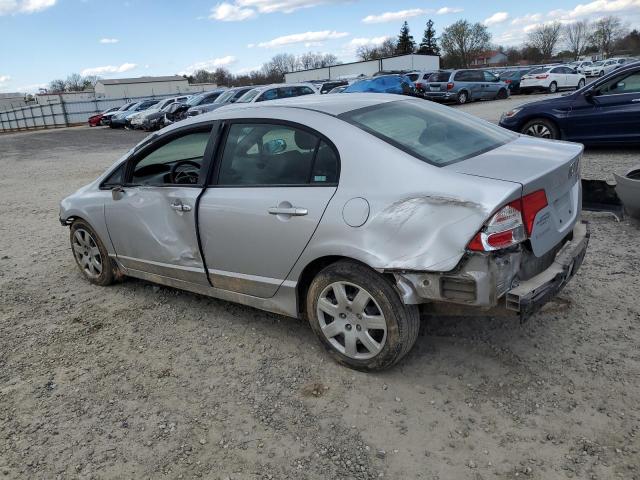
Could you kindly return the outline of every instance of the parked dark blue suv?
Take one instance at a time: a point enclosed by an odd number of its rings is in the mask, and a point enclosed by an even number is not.
[[[592,83],[572,93],[550,99],[529,103],[513,109],[502,116],[500,126],[518,132],[542,138],[569,140],[586,144],[608,144],[629,143],[640,144],[640,61],[615,70]]]

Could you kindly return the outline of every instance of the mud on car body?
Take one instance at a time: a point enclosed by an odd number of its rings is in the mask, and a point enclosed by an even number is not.
[[[354,369],[373,370],[392,366],[408,353],[416,340],[420,323],[419,306],[464,306],[486,310],[495,307],[527,317],[556,294],[579,267],[588,242],[588,230],[580,221],[580,145],[519,136],[461,112],[429,102],[399,95],[354,93],[349,95],[316,95],[256,104],[237,104],[185,120],[148,137],[99,178],[61,202],[60,222],[71,227],[70,239],[75,260],[88,280],[104,286],[124,274],[306,320],[333,357]]]

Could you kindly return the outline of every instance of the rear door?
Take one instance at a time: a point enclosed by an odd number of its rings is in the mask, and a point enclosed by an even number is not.
[[[233,120],[226,128],[226,137],[223,149],[218,156],[216,171],[201,199],[199,209],[199,230],[209,278],[214,287],[264,298],[273,297],[311,238],[338,184],[339,162],[336,149],[326,138],[300,125],[269,120],[257,122],[249,120]]]
[[[556,67],[551,69],[549,73],[551,77],[549,84],[555,81],[558,88],[565,88],[567,85],[567,76],[565,72],[564,67]]]

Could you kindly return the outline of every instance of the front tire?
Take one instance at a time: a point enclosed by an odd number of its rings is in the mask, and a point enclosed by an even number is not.
[[[82,220],[75,220],[70,227],[70,239],[72,252],[79,268],[85,278],[91,283],[102,286],[106,286],[115,282],[117,269],[108,255],[108,253],[101,240],[89,224]]]
[[[578,90],[584,87],[585,85],[585,81],[584,79],[580,79],[578,84],[576,88]]]
[[[555,124],[548,120],[541,118],[537,119],[534,119],[528,122],[522,127],[521,132],[523,134],[539,138],[550,139],[556,140],[560,138],[559,131]]]
[[[335,360],[344,365],[358,370],[369,371],[381,370],[392,366],[408,353],[417,339],[420,322],[419,312],[416,305],[404,305],[390,281],[378,273],[359,263],[351,261],[341,261],[330,265],[321,271],[312,281],[307,294],[306,310],[310,326]]]
[[[557,84],[556,82],[551,82],[551,83],[548,88],[548,92],[552,94],[557,92],[558,89]]]
[[[603,70],[601,70],[598,75],[599,77],[603,77],[605,73]]]

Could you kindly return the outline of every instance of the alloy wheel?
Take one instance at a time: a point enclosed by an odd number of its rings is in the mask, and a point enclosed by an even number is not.
[[[72,246],[74,254],[78,263],[86,275],[93,278],[99,277],[102,272],[103,266],[102,256],[95,240],[89,232],[79,227],[73,235]]]
[[[552,134],[550,130],[546,125],[540,123],[536,123],[529,126],[524,133],[527,135],[535,137],[552,139]]]
[[[339,352],[352,359],[363,360],[372,358],[381,352],[385,345],[387,333],[387,325],[383,312],[371,294],[361,287],[349,282],[340,281],[332,283],[325,288],[320,295],[317,304],[317,316],[321,330],[328,342]]]
[[[555,82],[552,82],[549,87],[550,94],[551,93],[555,93],[557,90],[557,84],[556,86]]]

